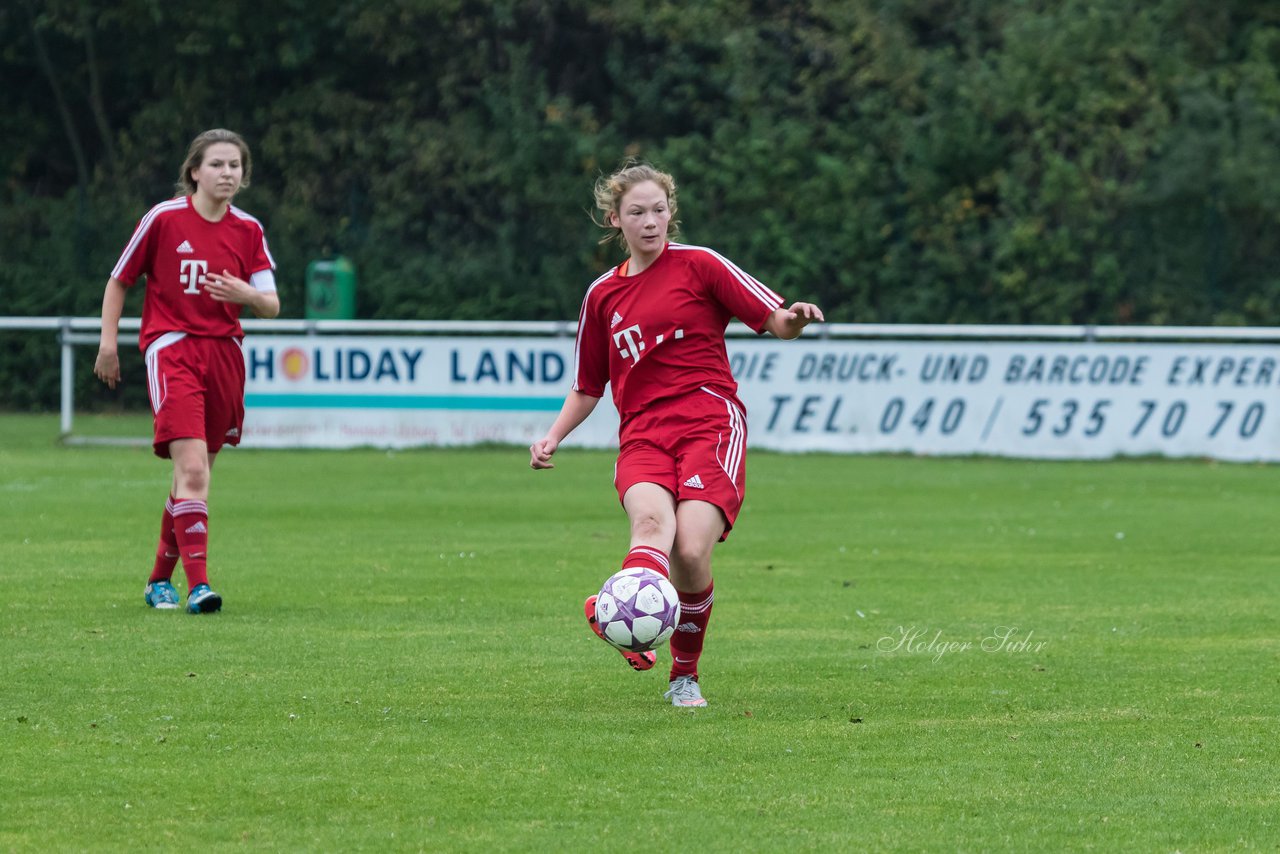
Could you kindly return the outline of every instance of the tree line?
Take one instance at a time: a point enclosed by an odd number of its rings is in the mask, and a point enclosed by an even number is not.
[[[1059,0],[716,0],[638,4],[608,0],[287,0],[209,4],[152,0],[19,0],[0,9],[0,163],[0,300],[16,315],[95,315],[106,277],[140,216],[170,194],[187,144],[201,129],[229,126],[254,147],[254,181],[237,202],[264,222],[275,258],[285,316],[302,316],[305,266],[313,259],[345,255],[359,271],[358,314],[369,318],[562,319],[575,317],[586,283],[620,258],[589,219],[592,181],[630,156],[649,160],[677,176],[683,240],[716,247],[785,296],[820,303],[832,321],[964,323],[1280,324],[1280,7],[1263,0]],[[0,407],[50,407],[56,402],[54,341],[6,332],[0,347]],[[106,397],[81,376],[85,397]]]

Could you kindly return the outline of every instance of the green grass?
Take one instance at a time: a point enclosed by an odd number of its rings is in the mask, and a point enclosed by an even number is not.
[[[1274,850],[1280,843],[1277,720],[1280,692],[1275,467],[1142,460],[1099,463],[752,454],[748,497],[737,531],[716,553],[717,601],[702,667],[708,710],[674,710],[662,700],[666,667],[636,675],[584,628],[579,605],[626,551],[626,521],[611,490],[612,454],[564,448],[554,472],[532,473],[524,449],[323,452],[230,450],[217,463],[211,500],[211,575],[227,606],[213,617],[147,610],[142,602],[169,471],[144,448],[58,447],[55,417],[0,416],[0,850],[246,849],[251,850],[772,850],[1147,851]],[[980,644],[1000,627],[1015,627],[1028,648],[985,652]],[[146,422],[114,420],[92,431],[147,435]],[[916,645],[886,651],[905,633],[919,633]]]

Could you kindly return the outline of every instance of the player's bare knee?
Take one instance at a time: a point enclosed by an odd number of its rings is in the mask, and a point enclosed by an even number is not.
[[[631,526],[633,541],[650,543],[660,541],[667,538],[670,530],[674,525],[674,521],[661,513],[638,512],[631,517]]]
[[[711,546],[698,542],[683,541],[678,537],[671,555],[673,564],[678,565],[686,576],[699,578],[710,575],[711,554],[712,550]]]
[[[191,464],[175,464],[175,483],[179,493],[178,497],[203,494],[208,490],[210,475],[207,463],[201,464],[193,463]]]

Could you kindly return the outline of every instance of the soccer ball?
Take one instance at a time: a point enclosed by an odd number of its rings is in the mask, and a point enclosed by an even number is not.
[[[607,641],[622,650],[641,652],[660,647],[673,633],[680,619],[680,605],[677,592],[668,579],[652,569],[640,567],[623,568],[605,581],[596,600],[595,609],[598,625]]]

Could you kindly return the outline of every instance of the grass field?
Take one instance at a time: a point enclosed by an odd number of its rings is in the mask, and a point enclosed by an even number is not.
[[[227,604],[217,616],[149,611],[142,602],[169,471],[144,448],[59,448],[56,417],[0,415],[0,850],[21,850],[558,851],[573,849],[735,851],[1172,851],[1273,850],[1280,846],[1279,777],[1280,642],[1276,467],[1161,461],[1071,463],[754,453],[740,526],[716,555],[717,598],[701,674],[709,709],[675,710],[664,702],[666,654],[652,672],[637,675],[585,629],[579,606],[626,552],[626,523],[611,490],[612,454],[563,448],[554,472],[530,472],[524,449],[318,452],[230,451],[218,461],[211,500],[211,578]],[[102,421],[94,429],[147,435],[146,422]]]

